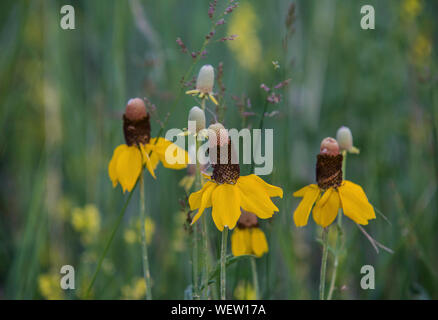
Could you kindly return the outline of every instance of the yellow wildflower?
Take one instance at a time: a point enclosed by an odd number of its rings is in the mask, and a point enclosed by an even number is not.
[[[295,192],[294,196],[303,198],[294,213],[294,221],[297,227],[301,227],[307,225],[309,215],[312,211],[313,218],[316,223],[323,227],[329,226],[335,219],[341,207],[345,215],[357,223],[364,225],[368,224],[368,220],[376,218],[373,207],[369,202],[362,188],[358,185],[342,179],[342,161],[343,157],[339,152],[339,146],[336,140],[332,138],[325,138],[321,144],[321,151],[317,158],[317,184],[311,184]]]
[[[192,221],[193,225],[201,216],[206,208],[212,207],[212,218],[218,230],[222,231],[226,225],[230,230],[235,227],[241,214],[241,209],[252,212],[262,219],[270,218],[274,213],[279,211],[271,199],[271,197],[282,197],[283,193],[282,189],[264,182],[261,178],[253,174],[246,176],[240,176],[240,169],[239,164],[232,164],[231,159],[232,150],[231,143],[223,128],[215,141],[210,140],[210,151],[213,146],[218,148],[216,164],[212,165],[213,169],[213,173],[210,180],[205,183],[200,191],[192,193],[189,197],[189,204],[191,210],[199,209]],[[221,153],[225,151],[221,148],[227,149],[228,159],[227,163],[221,163]]]
[[[256,300],[256,293],[253,287],[249,282],[245,284],[245,282],[241,281],[240,281],[236,287],[234,294],[235,298],[239,300]]]
[[[137,300],[142,299],[145,297],[146,293],[146,284],[143,277],[137,277],[133,282],[131,286],[127,285],[123,287],[122,288],[122,299],[131,300]]]
[[[114,188],[120,183],[124,191],[130,192],[134,187],[144,165],[155,179],[154,171],[160,160],[166,168],[179,169],[185,168],[188,162],[188,156],[187,152],[164,138],[150,138],[150,126],[149,115],[142,99],[136,98],[129,101],[123,118],[124,122],[124,133],[127,144],[120,145],[115,149],[111,160],[108,167],[108,172]],[[171,156],[173,163],[170,163],[166,157],[166,153]],[[171,152],[167,152],[169,147],[172,148]]]
[[[47,274],[42,274],[38,276],[38,286],[40,294],[47,300],[62,300],[64,297],[63,291],[60,286],[60,276],[54,273],[45,273]]]
[[[227,44],[242,67],[251,72],[255,72],[260,69],[262,54],[262,46],[258,36],[257,31],[259,24],[258,18],[253,6],[249,2],[241,3],[239,9],[234,13],[228,25],[228,33],[233,34],[238,34],[237,40],[227,41]]]
[[[268,252],[268,246],[265,234],[258,226],[257,217],[253,214],[247,211],[243,211],[239,219],[236,230],[235,228],[231,237],[231,244],[232,252],[234,256],[246,255],[255,255],[260,258],[263,254]]]

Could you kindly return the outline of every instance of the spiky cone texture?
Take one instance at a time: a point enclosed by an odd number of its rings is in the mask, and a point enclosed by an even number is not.
[[[126,143],[118,146],[114,151],[108,167],[108,174],[115,188],[119,182],[122,187],[123,191],[132,191],[143,168],[145,166],[152,176],[156,178],[154,171],[160,161],[165,167],[173,169],[182,169],[186,167],[189,161],[187,152],[164,138],[151,138],[150,133],[150,119],[143,100],[139,98],[135,98],[128,101],[123,118],[123,130]],[[167,154],[168,148],[173,148]]]
[[[265,234],[259,227],[257,217],[255,214],[242,210],[242,213],[238,221],[237,226],[234,230],[231,239],[231,244],[232,252],[234,256],[248,255],[254,255],[260,258],[263,254],[268,252],[268,245]]]
[[[218,148],[216,164],[213,165],[213,173],[210,180],[205,183],[201,190],[191,194],[189,198],[189,203],[191,210],[198,210],[192,221],[193,225],[201,216],[206,208],[212,207],[212,217],[215,224],[219,231],[222,231],[226,225],[230,230],[235,227],[241,215],[241,209],[252,212],[260,218],[265,219],[272,217],[274,213],[279,211],[271,199],[271,197],[283,197],[283,192],[281,188],[266,183],[259,177],[253,174],[246,176],[240,176],[240,168],[238,164],[226,163],[221,163],[221,154],[220,150],[232,150],[231,140],[227,139],[227,143],[220,137],[215,145],[210,147]]]
[[[297,227],[301,227],[307,225],[308,219],[311,212],[314,220],[317,224],[325,228],[331,224],[335,219],[341,207],[344,214],[358,224],[367,225],[369,220],[376,218],[373,206],[369,202],[361,186],[346,180],[342,180],[342,155],[339,154],[339,146],[334,138],[325,138],[321,144],[320,153],[317,157],[316,174],[317,184],[311,184],[295,192],[294,196],[303,198],[294,213],[294,221]]]

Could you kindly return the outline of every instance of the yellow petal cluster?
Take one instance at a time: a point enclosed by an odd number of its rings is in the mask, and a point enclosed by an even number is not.
[[[123,189],[123,192],[127,191],[130,192],[134,187],[144,165],[152,176],[156,178],[154,171],[160,161],[165,168],[176,169],[182,169],[186,167],[189,161],[188,153],[171,142],[161,137],[150,139],[149,143],[145,145],[135,146],[129,146],[125,144],[120,145],[114,150],[113,155],[108,167],[108,172],[114,188],[119,182]]]
[[[279,210],[271,200],[271,197],[282,197],[283,193],[282,189],[264,182],[261,178],[253,174],[239,177],[235,184],[219,184],[213,181],[209,181],[205,183],[202,189],[191,194],[189,198],[189,203],[191,210],[199,209],[197,213],[193,219],[192,224],[198,220],[206,208],[212,207],[212,218],[218,230],[222,231],[226,225],[230,230],[235,227],[241,214],[241,209],[252,212],[262,219],[270,218],[273,214]]]
[[[349,181],[344,180],[339,188],[330,188],[324,191],[319,188],[316,184],[309,185],[295,192],[294,196],[303,198],[294,213],[294,221],[297,227],[301,227],[307,225],[308,219],[311,212],[313,212],[313,218],[316,223],[323,227],[329,226],[335,219],[341,207],[344,214],[355,222],[362,225],[367,225],[369,220],[376,218],[373,206],[369,202],[361,186]]]
[[[268,252],[268,245],[265,234],[261,229],[257,227],[251,228],[236,228],[233,232],[231,239],[231,244],[232,252],[234,256],[248,255],[255,255],[260,258],[263,254]]]

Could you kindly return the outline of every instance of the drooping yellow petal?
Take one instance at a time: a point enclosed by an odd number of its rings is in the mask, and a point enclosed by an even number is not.
[[[342,185],[338,188],[343,210],[344,214],[351,219],[357,223],[364,225],[368,224],[368,220],[374,219],[376,218],[375,213],[373,207],[369,202],[363,190],[360,186],[349,181],[344,181]]]
[[[155,173],[154,172],[154,168],[151,160],[147,154],[145,154],[145,164],[147,169],[153,178],[156,179]]]
[[[214,94],[210,94],[208,95],[212,102],[216,105],[218,105],[218,103],[214,96],[212,95]]]
[[[243,229],[237,228],[235,228],[232,234],[231,239],[231,244],[232,254],[235,256],[239,256],[244,255],[251,254],[250,241],[250,236],[249,229],[247,228]]]
[[[159,156],[155,153],[157,152],[153,152],[154,148],[154,146],[150,144],[148,144],[144,145],[140,144],[140,148],[142,151],[144,164],[146,164],[146,161],[149,157],[150,161],[150,164],[152,169],[155,170],[159,162]]]
[[[293,216],[294,221],[297,227],[301,227],[306,225],[308,221],[309,215],[314,204],[320,194],[320,189],[315,185],[310,185],[301,189],[294,193],[294,196],[299,197],[303,197],[300,203],[296,209]]]
[[[191,224],[195,223],[201,216],[206,208],[213,206],[212,205],[211,195],[216,186],[218,185],[210,181],[205,184],[206,186],[202,195],[201,199],[201,203],[197,213],[194,217]]]
[[[191,95],[198,94],[199,92],[199,90],[195,89],[193,90],[189,90],[184,93]]]
[[[223,231],[224,226],[228,226],[229,229],[233,229],[236,225],[241,213],[240,209],[240,205],[241,201],[239,192],[238,188],[234,185],[228,184],[222,184],[217,186],[212,194],[212,216],[217,228],[221,231]]]
[[[113,155],[109,163],[108,168],[108,173],[111,180],[113,184],[113,187],[117,187],[116,186],[118,182],[118,177],[116,167],[119,156],[128,146],[124,144],[120,145],[114,150]]]
[[[155,144],[156,138],[152,138],[149,143],[148,147],[152,148],[153,152],[157,154],[164,167],[177,170],[181,169],[186,168],[189,161],[189,157],[187,151],[186,151],[170,141],[160,137]]]
[[[251,236],[252,250],[257,257],[261,257],[263,254],[268,252],[268,245],[265,234],[264,233],[260,228],[252,228],[251,232]]]
[[[338,192],[333,188],[329,188],[322,196],[319,200],[317,200],[312,212],[313,218],[316,223],[324,228],[330,225],[335,219],[338,213],[340,206],[340,200]]]
[[[193,210],[200,208],[201,205],[202,195],[204,192],[210,185],[209,183],[214,183],[212,182],[206,182],[201,189],[196,192],[191,193],[188,200],[189,202],[190,209]]]
[[[264,187],[264,188],[269,196],[270,197],[278,197],[283,198],[283,192],[282,188],[266,183],[263,179],[258,176],[254,174],[250,174],[252,175],[247,176],[254,180],[254,182],[259,184]]]
[[[296,197],[304,197],[304,196],[307,192],[308,191],[312,189],[319,189],[318,185],[314,184],[311,184],[304,187],[293,193],[293,196]]]
[[[127,190],[131,192],[140,174],[142,167],[142,156],[140,150],[135,146],[129,146],[122,151],[118,157],[116,165],[116,173],[119,181],[122,187],[124,192]]]
[[[266,219],[272,217],[273,213],[279,211],[275,204],[271,200],[263,185],[256,182],[253,177],[249,176],[241,176],[237,181],[236,185],[239,189],[241,195],[242,201],[242,207],[244,210],[252,212],[262,219]]]

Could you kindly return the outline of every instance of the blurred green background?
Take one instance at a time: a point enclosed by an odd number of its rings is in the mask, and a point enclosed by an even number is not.
[[[257,261],[262,299],[313,299],[318,297],[321,245],[316,241],[320,231],[311,218],[307,227],[297,229],[291,216],[300,199],[291,197],[294,191],[314,181],[314,168],[320,141],[343,125],[350,127],[360,154],[348,156],[346,178],[363,186],[371,203],[389,219],[389,224],[380,215],[365,228],[374,238],[394,250],[394,254],[375,250],[352,221],[344,219],[347,252],[341,258],[335,299],[438,299],[438,190],[438,106],[437,77],[438,1],[408,0],[239,1],[239,6],[227,15],[206,48],[207,56],[194,60],[189,53],[198,51],[217,19],[208,17],[208,1],[171,0],[159,1],[139,1],[1,1],[0,6],[0,180],[0,299],[81,299],[84,294],[125,199],[120,187],[113,189],[107,173],[107,166],[115,147],[124,142],[121,117],[129,97],[147,97],[156,107],[152,122],[152,136],[156,135],[166,117],[165,129],[186,127],[187,112],[197,101],[184,94],[180,79],[189,71],[185,81],[192,79],[203,64],[222,65],[225,91],[220,104],[226,107],[223,121],[226,127],[258,126],[267,95],[260,87],[263,82],[269,87],[290,78],[289,86],[278,90],[282,102],[268,106],[265,128],[274,128],[274,172],[263,179],[284,189],[285,198],[274,200],[281,211],[269,221],[260,221],[270,246],[269,253]],[[149,246],[154,299],[182,299],[191,282],[190,248],[189,235],[185,223],[187,213],[180,207],[187,194],[179,184],[187,171],[172,171],[159,166],[156,181],[148,175],[146,182]],[[92,297],[98,299],[144,299],[139,234],[138,189],[133,197],[93,288]],[[248,298],[245,288],[252,282],[248,258],[243,258],[228,268],[227,297]],[[63,291],[59,287],[60,267],[67,264],[75,266],[76,290]],[[60,29],[60,7],[70,2],[75,8],[75,30]],[[375,6],[376,30],[362,30],[360,8],[366,4]],[[375,266],[376,290],[362,290],[360,268],[367,264]],[[210,239],[215,256],[220,238],[208,214]],[[238,102],[248,98],[254,115],[242,118]],[[216,15],[224,11],[229,1],[218,0]],[[179,36],[190,52],[182,53],[176,41]],[[294,19],[287,18],[291,3],[295,4]],[[236,40],[222,42],[217,39],[236,34]],[[280,68],[274,69],[273,61],[278,61]]]

